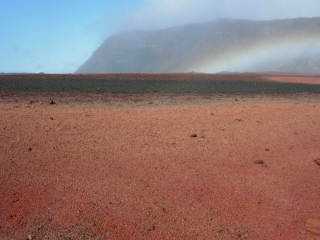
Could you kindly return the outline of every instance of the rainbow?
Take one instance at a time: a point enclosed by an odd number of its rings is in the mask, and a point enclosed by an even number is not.
[[[293,59],[301,57],[318,56],[320,55],[320,33],[315,34],[310,34],[309,36],[279,37],[258,42],[251,46],[239,49],[236,48],[225,52],[215,56],[211,56],[201,63],[191,66],[189,70],[199,72],[214,73],[226,71],[231,72],[260,71],[272,71],[275,67],[285,63]]]

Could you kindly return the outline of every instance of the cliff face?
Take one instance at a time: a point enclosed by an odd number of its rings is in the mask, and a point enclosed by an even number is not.
[[[267,71],[313,73],[320,73],[320,62],[319,58],[320,50],[320,18],[301,18],[295,19],[264,21],[234,20],[224,19],[206,23],[193,24],[155,31],[137,31],[118,34],[108,38],[78,70],[78,73],[103,73],[118,72],[122,73],[133,72],[183,72],[198,71],[209,72],[232,71]]]

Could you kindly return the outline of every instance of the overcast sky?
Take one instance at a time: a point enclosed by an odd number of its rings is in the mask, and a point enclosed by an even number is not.
[[[53,1],[35,0],[0,0],[0,72],[74,72],[102,42],[107,36],[117,31],[132,29],[149,29],[160,28],[194,22],[208,21],[217,18],[267,19],[320,16],[320,0],[161,0],[57,0]]]

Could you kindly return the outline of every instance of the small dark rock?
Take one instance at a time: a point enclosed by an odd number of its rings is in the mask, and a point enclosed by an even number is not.
[[[50,105],[55,105],[57,103],[52,99],[50,99]]]
[[[193,138],[195,138],[199,136],[197,134],[193,134],[189,136]]]
[[[237,118],[239,119],[235,119],[236,121],[241,122],[244,120]]]
[[[31,152],[32,150],[31,146],[30,148],[29,146],[28,151]]]
[[[320,166],[320,157],[319,159],[315,159],[314,161],[316,165]]]
[[[217,232],[220,234],[225,232],[225,230],[223,229],[219,229]]]
[[[265,148],[265,151],[268,152],[271,150],[269,148]]]
[[[52,117],[50,117],[50,120],[54,120],[54,118]]]
[[[152,227],[147,230],[149,231],[155,231],[156,227],[153,225]]]
[[[254,163],[260,165],[264,165],[266,163],[262,160],[257,160],[255,161],[254,162]]]

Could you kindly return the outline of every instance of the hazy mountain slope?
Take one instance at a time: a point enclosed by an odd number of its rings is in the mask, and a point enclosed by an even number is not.
[[[106,40],[80,68],[77,72],[84,73],[129,72],[177,72],[200,71],[208,72],[231,71],[271,71],[313,73],[320,73],[320,62],[318,57],[320,54],[320,18],[302,18],[296,19],[265,21],[233,20],[224,19],[206,23],[193,24],[156,31],[141,31],[129,32],[115,35]]]

